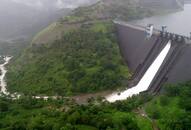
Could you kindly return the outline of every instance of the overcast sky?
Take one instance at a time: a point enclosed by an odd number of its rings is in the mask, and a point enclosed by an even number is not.
[[[47,8],[51,6],[54,7],[52,6],[59,8],[75,8],[79,6],[80,5],[87,4],[91,2],[92,1],[97,1],[95,0],[9,0],[16,3],[26,4],[25,5],[34,7],[39,8]]]
[[[54,21],[57,21],[59,18],[64,16],[68,9],[68,8],[73,9],[85,4],[89,4],[93,2],[96,2],[96,0],[0,0],[0,40],[3,39],[7,39],[25,35],[30,33],[33,32],[37,32],[48,25]]]

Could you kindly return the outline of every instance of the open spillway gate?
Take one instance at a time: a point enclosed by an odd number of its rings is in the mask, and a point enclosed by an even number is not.
[[[162,85],[166,83],[169,84],[175,84],[185,82],[191,80],[191,45],[190,38],[176,34],[168,32],[163,32],[159,30],[153,30],[153,35],[149,38],[146,37],[145,27],[131,25],[123,22],[115,21],[120,50],[122,55],[130,70],[133,74],[131,81],[129,83],[129,87],[135,86],[141,79],[145,73],[162,50],[166,46],[169,41],[171,41],[171,47],[161,66],[160,67],[149,86],[148,91],[153,92],[151,93],[156,93],[160,91]]]

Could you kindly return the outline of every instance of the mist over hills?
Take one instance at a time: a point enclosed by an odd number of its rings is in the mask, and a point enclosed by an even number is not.
[[[9,40],[17,38],[23,38],[30,37],[54,21],[68,13],[69,11],[81,5],[88,4],[90,4],[92,0],[1,0],[0,3],[0,39],[3,40]]]
[[[33,7],[40,9],[49,9],[47,10],[51,9],[66,8],[76,8],[81,5],[85,5],[93,3],[91,2],[96,2],[96,0],[92,1],[93,0],[10,0],[14,3],[17,3],[28,6]]]

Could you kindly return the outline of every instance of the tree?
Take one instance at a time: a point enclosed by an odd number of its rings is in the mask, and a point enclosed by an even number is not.
[[[7,102],[0,100],[0,112],[4,112],[8,111],[9,107],[9,104]]]

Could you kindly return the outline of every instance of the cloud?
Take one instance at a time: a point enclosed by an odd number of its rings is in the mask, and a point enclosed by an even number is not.
[[[56,5],[58,8],[76,8],[82,5],[94,3],[99,0],[57,0]]]
[[[35,7],[37,8],[41,8],[45,5],[42,3],[42,0],[12,0],[13,2],[23,4],[27,6]]]
[[[17,3],[24,4],[24,5],[38,8],[51,8],[49,7],[56,8],[75,8],[79,6],[84,4],[88,4],[92,1],[97,1],[95,0],[10,0]]]
[[[61,8],[76,8],[76,5],[66,1],[67,0],[62,1],[64,0],[57,0],[56,4],[55,2],[56,7],[60,9]]]

